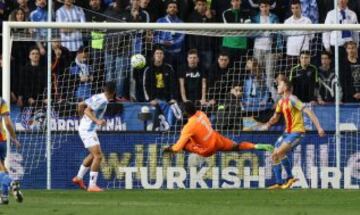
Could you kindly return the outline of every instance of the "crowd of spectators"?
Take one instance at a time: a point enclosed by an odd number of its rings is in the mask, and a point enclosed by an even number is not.
[[[67,100],[80,101],[101,90],[102,83],[106,81],[117,81],[117,95],[124,100],[148,102],[155,106],[163,102],[172,104],[189,100],[196,100],[204,106],[216,106],[228,102],[246,111],[254,111],[255,106],[260,110],[267,107],[277,99],[275,83],[278,75],[287,75],[294,85],[294,94],[304,101],[314,104],[333,103],[335,98],[334,49],[336,33],[340,39],[340,78],[342,102],[358,102],[360,98],[360,60],[358,56],[359,32],[346,31],[311,34],[305,32],[267,33],[259,34],[255,37],[237,36],[213,37],[202,35],[189,35],[178,32],[154,31],[140,32],[129,34],[117,31],[92,31],[87,34],[77,29],[60,29],[59,40],[52,42],[52,65],[53,93],[55,102]],[[261,24],[284,23],[289,24],[336,23],[332,1],[325,0],[152,0],[54,0],[52,21],[63,22],[124,22],[191,23],[248,23]],[[11,58],[11,101],[21,107],[47,102],[43,95],[46,84],[46,42],[17,41],[13,43]],[[47,21],[47,0],[0,0],[0,14],[1,20],[40,22]],[[360,16],[360,0],[338,0],[340,24],[357,23]],[[130,57],[135,53],[143,53],[148,59],[147,67],[142,70],[130,72]],[[28,33],[38,38],[46,38],[46,29],[16,29],[13,33]]]

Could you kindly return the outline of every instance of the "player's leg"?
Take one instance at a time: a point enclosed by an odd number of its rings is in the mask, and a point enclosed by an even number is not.
[[[279,149],[282,145],[284,138],[285,136],[286,138],[286,134],[284,134],[278,138],[275,144],[275,149],[272,154],[271,156],[272,162],[272,171],[274,175],[275,179],[275,184],[274,184],[268,188],[270,189],[280,189],[282,184],[283,184],[282,175],[282,168],[281,161],[279,157]],[[280,151],[281,154],[284,150],[284,149]],[[284,148],[287,145],[283,145]]]
[[[90,174],[90,178],[88,191],[91,192],[97,192],[104,191],[98,187],[97,184],[98,173],[99,171],[100,165],[103,155],[99,144],[98,144],[88,148],[89,152],[92,154],[93,158],[91,166]]]
[[[270,144],[256,144],[248,141],[244,141],[239,143],[237,148],[240,150],[251,150],[268,151],[273,151],[274,149],[274,147]]]
[[[256,144],[248,141],[244,141],[239,143],[236,143],[232,140],[218,133],[217,135],[216,150],[219,151],[234,151],[253,150],[258,150],[269,151],[273,151],[273,146],[269,144]]]
[[[277,182],[275,183],[280,185],[279,181],[282,181],[281,176],[281,165],[284,166],[285,170],[286,171],[288,176],[286,182],[282,184],[279,188],[286,189],[292,186],[297,180],[297,179],[293,177],[292,172],[292,165],[291,161],[287,155],[292,151],[292,149],[298,145],[303,137],[303,134],[299,133],[293,133],[289,134],[286,134],[281,137],[278,141],[276,145],[276,149],[274,151],[272,155],[272,160],[274,164],[273,169]]]
[[[80,187],[80,188],[85,190],[86,188],[86,186],[83,180],[84,175],[88,172],[92,163],[93,159],[93,155],[91,154],[89,154],[83,161],[76,176],[74,178],[73,176],[72,182]]]
[[[6,169],[3,162],[5,158],[0,155],[1,156],[0,167],[0,179],[2,191],[1,196],[1,204],[8,204],[8,194],[11,181],[7,174]],[[6,144],[1,144],[4,145]],[[1,152],[1,148],[0,150]]]
[[[294,148],[299,144],[301,140],[304,136],[302,133],[290,133],[284,141],[284,145],[285,143],[286,145],[283,150],[279,149],[280,155],[282,156],[281,158],[281,162],[287,174],[287,178],[285,183],[282,185],[282,189],[286,189],[292,186],[298,179],[294,178],[293,174],[292,173],[292,163],[290,159],[291,154],[293,149]]]
[[[17,202],[22,202],[23,200],[23,195],[20,189],[20,185],[19,182],[13,180],[9,175],[6,170],[4,163],[4,159],[0,160],[0,180],[2,189],[1,200],[1,204],[8,204],[9,201],[8,200],[9,190],[10,188],[13,195]]]

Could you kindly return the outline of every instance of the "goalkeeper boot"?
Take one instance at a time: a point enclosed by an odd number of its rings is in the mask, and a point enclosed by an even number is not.
[[[10,186],[11,186],[11,190],[13,195],[17,202],[21,203],[22,201],[23,203],[23,198],[24,198],[22,193],[20,189],[20,183],[17,181],[13,181]]]
[[[72,182],[80,187],[80,189],[86,190],[87,189],[85,184],[83,180],[84,179],[81,179],[76,176],[72,179]]]
[[[5,205],[9,204],[8,196],[2,195],[1,194],[0,203],[0,204],[4,204]]]
[[[271,152],[275,149],[274,148],[271,144],[255,144],[255,149],[258,150],[263,151],[267,151]]]
[[[281,189],[287,189],[291,187],[295,182],[299,180],[299,179],[292,177],[290,178],[288,178],[286,182],[286,184],[285,182],[282,186],[281,184]]]

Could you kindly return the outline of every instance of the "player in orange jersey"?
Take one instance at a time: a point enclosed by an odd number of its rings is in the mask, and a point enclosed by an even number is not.
[[[18,149],[21,145],[20,142],[16,139],[16,135],[14,127],[10,117],[10,111],[8,106],[4,99],[0,97],[0,184],[2,188],[2,192],[0,198],[0,205],[9,203],[8,197],[9,189],[11,190],[14,197],[18,202],[23,202],[23,195],[20,189],[20,184],[16,181],[11,178],[5,165],[5,161],[7,150],[7,144],[6,142],[7,138],[5,130],[6,129],[10,135],[10,139],[16,146]],[[2,127],[4,123],[5,127]]]
[[[269,144],[255,144],[247,141],[239,143],[236,143],[228,138],[223,136],[212,128],[210,121],[205,113],[196,109],[195,105],[190,101],[184,103],[184,112],[188,117],[188,121],[181,131],[181,135],[177,143],[164,149],[164,152],[171,152],[176,153],[184,150],[188,152],[197,154],[203,157],[208,157],[214,154],[219,151],[230,151],[253,150],[273,151],[273,146]]]
[[[305,129],[303,116],[303,112],[307,114],[317,129],[319,136],[324,137],[325,133],[314,113],[309,109],[304,106],[304,105],[296,96],[292,95],[292,84],[286,79],[278,81],[278,92],[282,97],[277,103],[275,112],[271,119],[267,122],[264,128],[266,129],[278,122],[282,113],[285,119],[286,129],[282,136],[279,137],[275,144],[275,149],[272,154],[273,165],[272,169],[275,176],[275,184],[269,187],[269,189],[286,189],[292,186],[297,181],[292,174],[292,164],[287,155],[299,144],[305,133]],[[284,184],[281,177],[282,165],[285,169],[288,177]]]

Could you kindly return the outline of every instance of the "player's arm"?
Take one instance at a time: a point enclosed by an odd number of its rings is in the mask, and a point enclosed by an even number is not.
[[[16,135],[14,127],[10,117],[9,113],[5,113],[7,114],[3,114],[2,117],[3,117],[6,128],[10,135],[10,137],[12,141],[16,146],[18,149],[21,145],[20,142],[16,139]]]
[[[85,108],[84,114],[88,117],[94,122],[98,125],[103,126],[107,123],[106,122],[104,119],[98,119],[95,115],[92,109],[89,106]]]
[[[175,153],[182,151],[185,146],[191,137],[192,135],[191,128],[190,130],[188,125],[186,125],[183,129],[181,133],[181,135],[179,139],[175,144],[164,149],[164,152],[168,152]]]
[[[279,120],[281,115],[279,114],[281,113],[275,112],[272,117],[271,117],[267,123],[265,123],[265,128],[266,130],[270,128],[272,125],[276,124]]]
[[[308,108],[305,107],[303,110],[303,112],[307,114],[317,129],[319,136],[321,137],[325,136],[325,133],[319,122],[318,118],[316,116],[313,111]]]
[[[184,78],[179,78],[180,90],[182,101],[185,102],[187,101],[185,86],[185,82]]]
[[[79,102],[77,106],[77,110],[80,117],[82,117],[84,114],[85,108],[86,110],[87,104],[83,101],[81,102]]]

